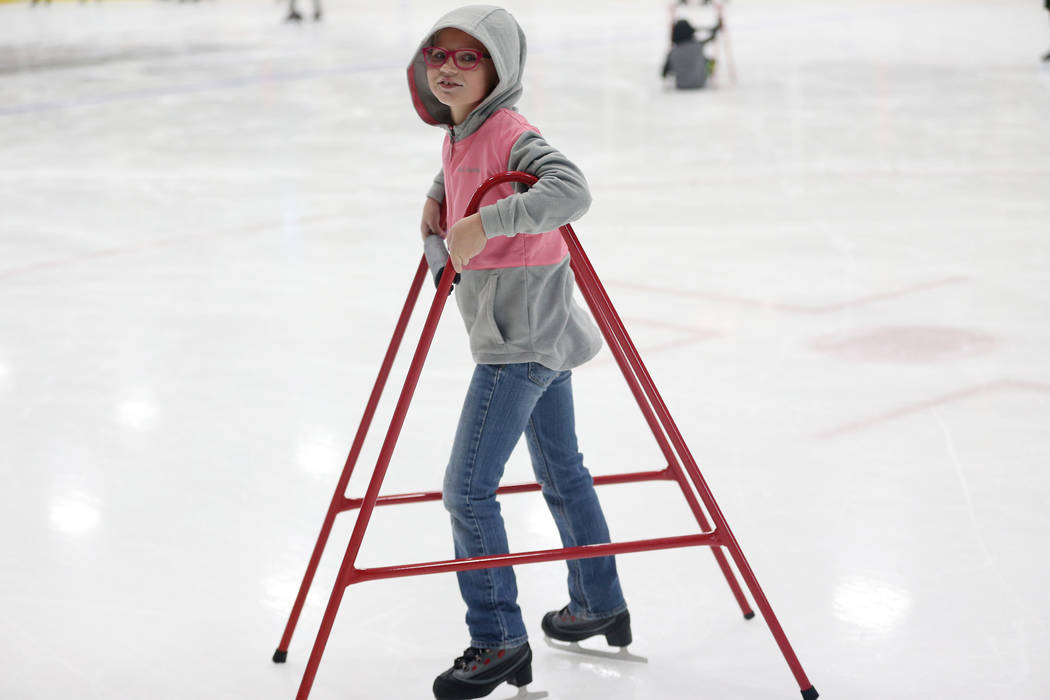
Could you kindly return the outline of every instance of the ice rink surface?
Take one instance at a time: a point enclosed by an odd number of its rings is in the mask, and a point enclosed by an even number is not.
[[[717,89],[689,94],[666,90],[657,77],[667,46],[668,7],[659,1],[508,1],[531,40],[521,111],[588,174],[595,204],[575,228],[623,317],[813,684],[829,700],[1050,699],[1050,512],[1050,69],[1038,63],[1050,44],[1048,16],[1034,0],[733,0],[726,20],[738,81],[731,85],[723,48]],[[3,700],[292,700],[354,520],[340,515],[284,666],[270,662],[421,250],[417,225],[424,192],[439,164],[441,133],[416,117],[403,79],[410,52],[449,2],[328,2],[323,23],[282,24],[285,6],[262,0],[185,3],[108,2],[0,5],[0,657]],[[545,646],[538,620],[567,601],[562,562],[518,567],[519,589],[535,652],[533,689],[555,700],[798,699],[798,687],[760,617],[745,623],[708,552],[680,549],[618,557],[642,664],[566,653]],[[430,698],[430,683],[469,642],[453,574],[350,586],[312,689],[315,698]],[[438,489],[471,365],[463,325],[451,306],[439,330],[383,492]],[[607,351],[574,373],[582,452],[595,475],[662,468],[661,457]],[[373,566],[451,558],[450,529],[440,503],[377,508],[358,563]],[[604,486],[600,492],[615,540],[690,534],[698,528],[671,484]],[[502,499],[514,549],[557,547],[554,524],[536,493]],[[392,388],[348,493],[362,495],[392,403]],[[509,464],[506,484],[531,479],[524,450]],[[504,685],[489,697],[508,700],[515,690]]]

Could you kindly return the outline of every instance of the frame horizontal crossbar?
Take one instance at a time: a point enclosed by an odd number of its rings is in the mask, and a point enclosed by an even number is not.
[[[662,470],[627,473],[615,475],[595,476],[593,480],[595,486],[659,480],[675,480],[674,472],[668,467]],[[432,491],[386,495],[377,497],[375,506],[425,502],[441,500],[442,496],[441,491]],[[537,483],[505,485],[497,489],[497,494],[523,493],[541,490],[541,485]],[[343,512],[361,507],[364,502],[363,498],[343,499],[339,511]]]
[[[717,532],[662,538],[656,538],[617,543],[611,543],[503,554],[405,565],[359,569],[353,568],[347,577],[346,585],[372,580],[508,566],[533,563],[590,558],[619,554],[696,546],[720,546],[723,542]]]

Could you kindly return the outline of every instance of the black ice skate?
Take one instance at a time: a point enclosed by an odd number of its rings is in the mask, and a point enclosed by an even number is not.
[[[567,606],[561,610],[547,613],[540,624],[546,635],[545,641],[548,646],[557,650],[570,653],[630,662],[648,663],[648,659],[630,652],[626,647],[633,641],[628,610],[605,618],[584,620],[573,617]],[[602,634],[610,646],[621,647],[616,651],[586,648],[579,645],[579,641]]]
[[[567,606],[558,611],[547,613],[542,620],[541,626],[547,637],[564,642],[578,642],[593,636],[604,635],[609,646],[627,647],[632,641],[629,611],[624,611],[616,615],[597,619],[582,619],[573,615]]]
[[[455,660],[452,667],[436,678],[433,685],[434,696],[439,700],[463,700],[487,696],[498,686],[504,682],[520,688],[532,682],[531,664],[532,654],[529,644],[525,644],[509,649],[482,649],[471,647],[465,650],[464,655]]]

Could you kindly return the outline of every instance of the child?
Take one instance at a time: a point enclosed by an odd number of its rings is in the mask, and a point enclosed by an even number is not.
[[[573,300],[574,279],[566,246],[557,228],[582,216],[591,201],[585,178],[574,164],[547,143],[513,107],[522,92],[521,79],[526,53],[525,35],[509,12],[493,6],[468,6],[447,13],[427,34],[408,67],[409,88],[419,117],[446,130],[441,168],[425,200],[421,229],[424,236],[445,234],[440,225],[442,202],[447,213],[449,260],[461,278],[455,293],[476,365],[461,414],[443,484],[443,502],[451,517],[455,555],[458,559],[509,552],[496,492],[506,461],[524,432],[534,471],[566,547],[609,542],[607,524],[576,442],[570,370],[593,358],[602,342],[593,321]],[[457,572],[471,638],[469,647],[432,685],[435,696],[442,699],[484,697],[504,681],[520,687],[531,682],[531,651],[517,598],[515,575],[510,567]],[[549,637],[572,642],[603,634],[611,644],[625,646],[631,642],[630,621],[612,556],[568,561],[570,604],[543,617],[542,628]],[[500,186],[475,215],[460,219],[475,189],[490,176],[508,170],[523,170],[540,178],[531,189],[516,193],[513,185]]]
[[[303,18],[297,9],[297,0],[290,0],[289,7],[289,13],[285,21],[288,22],[301,22]],[[314,15],[313,17],[315,21],[320,21],[322,17],[321,0],[313,0]]]
[[[1046,10],[1050,13],[1050,0],[1045,0],[1044,5]],[[1042,60],[1045,62],[1050,62],[1050,51],[1045,55],[1044,55]]]
[[[720,20],[710,31],[709,36],[702,40],[697,40],[695,36],[696,29],[685,19],[680,19],[673,24],[671,37],[673,46],[668,55],[662,73],[665,78],[670,74],[674,75],[676,89],[697,89],[704,88],[711,70],[710,62],[705,53],[705,45],[713,40],[722,26]]]

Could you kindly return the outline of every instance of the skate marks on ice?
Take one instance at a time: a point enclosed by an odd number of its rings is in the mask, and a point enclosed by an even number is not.
[[[555,641],[545,635],[544,639],[546,644],[553,649],[572,654],[583,655],[615,660],[639,663],[648,663],[648,658],[634,654],[628,651],[628,647],[621,647],[616,652],[604,650],[591,649],[580,646],[578,642],[563,643]]]

